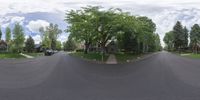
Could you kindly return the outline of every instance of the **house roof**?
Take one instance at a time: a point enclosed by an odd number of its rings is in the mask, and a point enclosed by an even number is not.
[[[7,44],[4,40],[0,40],[0,45],[4,45],[7,46]]]
[[[41,44],[35,44],[35,48],[37,48],[41,47]]]

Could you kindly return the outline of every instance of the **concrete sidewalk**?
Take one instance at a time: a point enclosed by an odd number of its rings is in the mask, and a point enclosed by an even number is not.
[[[25,54],[21,53],[19,54],[27,58],[33,58],[35,57]]]
[[[117,64],[117,61],[115,55],[111,54],[110,53],[108,60],[107,58],[106,64]]]

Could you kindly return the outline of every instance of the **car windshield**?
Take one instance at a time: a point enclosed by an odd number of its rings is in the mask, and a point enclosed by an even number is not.
[[[0,0],[0,100],[200,100],[200,5],[200,1],[196,0]]]

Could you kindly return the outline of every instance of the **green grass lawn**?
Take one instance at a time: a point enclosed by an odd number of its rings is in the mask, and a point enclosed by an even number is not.
[[[132,60],[137,59],[138,56],[142,56],[139,54],[125,53],[122,52],[120,53],[115,54],[116,58],[118,63],[123,63],[127,62],[127,60],[131,61]]]
[[[42,56],[45,54],[43,53],[23,53],[34,57]]]
[[[21,54],[13,53],[0,53],[0,59],[11,58],[24,58],[26,57],[19,55]]]
[[[72,56],[80,57],[85,59],[90,60],[102,61],[102,55],[99,53],[92,53],[84,54],[84,52],[76,52],[74,53],[70,53],[71,57]],[[108,59],[108,55],[105,55],[104,58],[104,62]]]
[[[181,54],[181,56],[188,57],[189,58],[200,59],[200,54],[187,53],[185,54]]]

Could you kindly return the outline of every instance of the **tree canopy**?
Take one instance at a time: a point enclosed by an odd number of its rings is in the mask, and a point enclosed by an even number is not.
[[[56,24],[50,23],[50,25],[44,28],[45,27],[41,27],[39,30],[41,34],[43,48],[49,48],[50,50],[50,48],[54,50],[56,50],[56,47],[58,35],[62,33],[62,30],[58,28],[58,25]]]
[[[13,51],[20,52],[23,50],[24,40],[25,40],[23,28],[19,23],[16,23],[13,30],[13,35],[14,41],[13,39],[14,42],[13,47],[14,45],[13,50]]]
[[[33,52],[35,47],[35,44],[33,39],[30,35],[29,37],[26,41],[25,44],[25,48],[27,52]]]
[[[108,44],[110,40],[114,40],[118,42],[120,49],[123,49],[128,52],[144,52],[155,51],[156,49],[161,47],[159,41],[161,40],[157,37],[159,37],[156,33],[155,35],[156,26],[154,22],[150,19],[148,17],[136,16],[131,15],[127,12],[123,12],[122,10],[117,8],[118,9],[111,8],[106,10],[102,10],[102,7],[97,6],[93,7],[94,6],[87,6],[89,7],[84,7],[80,10],[72,10],[67,12],[66,15],[65,20],[69,25],[67,30],[65,31],[70,33],[70,37],[74,38],[76,41],[80,41],[84,42],[85,48],[85,53],[89,52],[88,51],[88,48],[92,45],[96,45],[100,47],[103,53],[105,50],[106,45]],[[156,45],[155,41],[159,43],[157,43]]]

